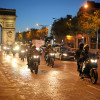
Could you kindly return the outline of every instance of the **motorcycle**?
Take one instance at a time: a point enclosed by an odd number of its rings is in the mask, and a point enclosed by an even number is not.
[[[55,56],[55,54],[54,53],[49,53],[48,58],[48,66],[51,65],[53,69],[54,64]]]
[[[25,54],[25,50],[21,50],[20,55],[21,60],[23,60],[24,62]]]
[[[81,72],[79,72],[80,74],[81,79],[88,78],[92,80],[90,81],[94,84],[96,84],[98,79],[98,74],[97,70],[98,64],[97,58],[88,58],[88,60],[87,58],[85,62],[84,60],[84,62],[80,64],[80,66],[81,70],[80,68]]]
[[[6,52],[8,55],[10,52],[10,47],[7,47]]]
[[[5,46],[4,45],[2,49],[4,52],[5,55],[6,53],[7,47]]]
[[[38,68],[40,63],[40,59],[39,55],[33,55],[33,56],[30,62],[30,69],[32,73],[34,69],[36,75],[38,72]]]
[[[14,57],[16,53],[19,52],[19,46],[15,46],[17,47],[14,47],[12,51],[13,55]]]

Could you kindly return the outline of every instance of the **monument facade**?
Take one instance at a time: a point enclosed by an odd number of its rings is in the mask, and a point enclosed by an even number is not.
[[[6,44],[10,45],[14,43],[15,41],[15,22],[17,17],[16,14],[16,10],[12,9],[8,9],[0,8],[0,20],[1,34],[1,42],[2,44]]]

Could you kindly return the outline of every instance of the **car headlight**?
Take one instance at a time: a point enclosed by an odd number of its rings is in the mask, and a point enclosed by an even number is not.
[[[39,56],[34,55],[34,58],[39,58]]]
[[[91,60],[92,63],[97,63],[97,58],[96,60],[92,59]]]
[[[50,53],[51,56],[54,56],[54,53]]]
[[[63,56],[67,56],[67,54],[63,54]]]

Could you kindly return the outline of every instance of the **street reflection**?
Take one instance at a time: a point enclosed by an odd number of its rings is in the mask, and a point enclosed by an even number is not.
[[[30,70],[26,67],[28,66],[22,66],[19,71],[20,71],[20,73],[23,77],[27,78],[25,77],[30,77]]]
[[[5,58],[7,62],[11,62],[11,58],[8,54]]]
[[[15,69],[17,66],[17,59],[13,58],[12,61],[12,65]]]
[[[52,71],[48,74],[50,74],[50,76],[54,76],[55,78],[55,74],[57,77],[59,74],[59,72],[57,71]]]
[[[58,91],[58,87],[60,87],[59,81],[57,77],[59,77],[60,73],[57,71],[52,71],[49,73],[48,80],[48,84],[49,82],[48,87],[48,91],[51,93],[49,95],[52,97],[56,95],[57,94],[59,90]],[[52,94],[53,93],[55,94]]]

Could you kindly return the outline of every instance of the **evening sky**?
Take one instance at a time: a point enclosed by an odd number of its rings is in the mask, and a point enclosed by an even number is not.
[[[40,26],[38,27],[36,25],[37,23],[41,25],[52,25],[52,24],[54,20],[53,18],[54,18],[58,19],[62,17],[66,17],[66,15],[72,15],[73,17],[77,15],[77,11],[78,12],[80,7],[86,3],[86,0],[0,0],[0,8],[12,9],[16,9],[16,13],[17,17],[16,22],[16,32],[17,32],[21,31],[19,32],[25,31],[28,26],[29,29],[33,28],[40,28],[38,29],[42,28]],[[100,0],[94,0],[92,1],[99,2],[100,4]]]

